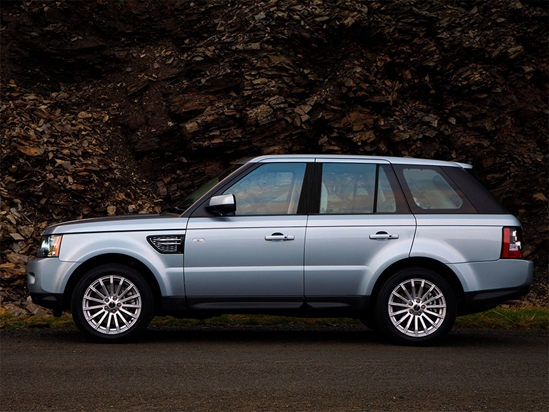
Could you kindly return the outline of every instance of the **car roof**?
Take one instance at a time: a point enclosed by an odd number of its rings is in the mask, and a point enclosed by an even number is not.
[[[467,169],[473,168],[470,164],[430,159],[425,159],[406,157],[376,156],[345,155],[325,154],[286,154],[284,155],[267,155],[250,158],[243,160],[242,163],[262,163],[275,162],[296,161],[317,162],[337,160],[350,161],[370,161],[387,162],[393,164],[424,165],[427,166],[440,166],[459,167]]]

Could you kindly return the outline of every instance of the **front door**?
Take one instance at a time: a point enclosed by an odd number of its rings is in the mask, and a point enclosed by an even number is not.
[[[236,201],[236,211],[233,216],[191,216],[187,228],[185,244],[185,285],[188,304],[191,309],[219,310],[268,309],[298,308],[303,302],[303,261],[307,215],[296,215],[307,163],[270,163],[259,166],[226,189],[222,194],[234,194]]]

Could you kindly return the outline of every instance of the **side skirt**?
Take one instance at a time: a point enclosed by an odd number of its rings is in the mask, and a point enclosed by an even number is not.
[[[370,296],[326,297],[315,297],[309,298],[297,297],[213,297],[209,296],[188,298],[182,297],[162,297],[162,314],[193,318],[204,318],[226,314],[266,314],[284,316],[311,317],[359,317],[369,308]]]

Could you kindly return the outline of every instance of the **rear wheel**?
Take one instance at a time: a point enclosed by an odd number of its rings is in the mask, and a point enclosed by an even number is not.
[[[456,316],[456,302],[455,295],[451,287],[445,279],[434,271],[424,268],[406,268],[393,275],[381,288],[376,304],[376,323],[385,334],[399,343],[412,344],[430,344],[443,337],[452,329]]]
[[[153,314],[153,296],[149,286],[138,271],[130,267],[119,264],[108,264],[96,267],[84,275],[77,285],[72,298],[72,312],[75,323],[88,339],[113,342],[134,339],[148,326]]]

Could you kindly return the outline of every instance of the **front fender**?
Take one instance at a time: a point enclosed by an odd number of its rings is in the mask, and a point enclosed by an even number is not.
[[[147,267],[156,279],[163,296],[185,296],[183,269],[183,254],[161,254],[152,248],[146,238],[152,232],[118,232],[109,234],[102,233],[72,234],[64,235],[59,258],[61,262],[72,263],[71,272],[66,275],[62,281],[61,288],[64,289],[69,279],[76,269],[89,260],[108,254],[116,254],[128,256],[140,262]],[[184,235],[184,230],[172,231],[162,231],[157,234]]]

